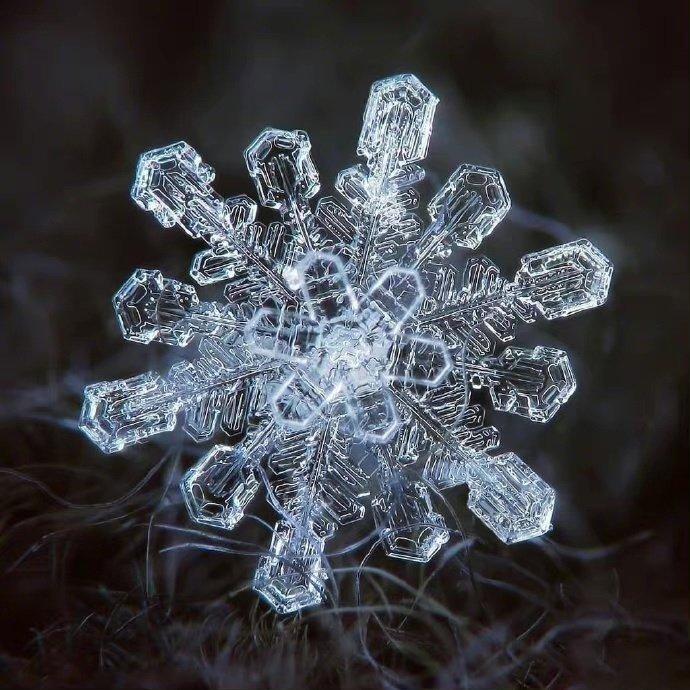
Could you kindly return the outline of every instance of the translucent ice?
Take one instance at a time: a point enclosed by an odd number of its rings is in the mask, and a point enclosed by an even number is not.
[[[524,256],[513,281],[484,256],[470,257],[460,273],[445,260],[454,248],[476,249],[510,211],[510,198],[501,173],[483,165],[461,164],[428,204],[429,224],[415,213],[420,198],[413,186],[421,181],[438,98],[412,74],[381,79],[371,87],[357,150],[363,161],[340,172],[334,184],[339,197],[325,197],[312,207],[320,180],[306,132],[267,128],[248,146],[244,157],[260,203],[280,216],[267,224],[257,221],[258,204],[245,194],[225,199],[212,188],[213,171],[190,145],[180,142],[143,154],[137,168],[131,197],[168,229],[176,226],[207,245],[193,259],[189,274],[199,286],[223,282],[225,300],[201,302],[195,288],[151,270],[137,269],[114,296],[115,314],[125,338],[142,344],[158,343],[198,350],[161,375],[154,372],[86,387],[80,427],[104,452],[112,453],[181,425],[185,433],[201,444],[223,433],[224,445],[214,445],[184,476],[180,487],[191,519],[207,527],[230,530],[240,521],[257,494],[265,492],[279,516],[267,554],[259,561],[254,589],[281,614],[321,603],[326,596],[328,540],[338,527],[363,518],[370,505],[382,548],[391,557],[420,562],[429,561],[450,538],[438,492],[463,484],[469,485],[469,509],[502,541],[509,543],[540,536],[550,529],[555,492],[513,453],[490,454],[499,444],[498,429],[485,423],[483,407],[471,396],[483,388],[494,409],[543,423],[553,418],[576,389],[573,371],[566,352],[548,347],[521,348],[511,344],[521,323],[566,317],[606,301],[613,265],[585,238]]]
[[[532,538],[544,534],[550,528],[555,499],[554,491],[542,480],[514,453],[506,453],[482,461],[470,470],[468,480],[470,491],[468,503],[471,510],[500,538],[508,544]]]
[[[433,510],[428,488],[421,482],[412,481],[401,472],[393,474],[382,472],[382,488],[372,501],[374,517],[381,533],[381,537],[386,553],[391,557],[427,563],[449,539],[449,534],[442,517]]]
[[[291,613],[303,608],[321,603],[325,587],[326,573],[321,562],[324,540],[307,529],[292,525],[285,521],[280,521],[275,526],[269,554],[261,559],[256,574],[254,588],[280,613]]]
[[[259,480],[254,465],[256,458],[243,447],[238,445],[232,448],[218,445],[211,449],[194,467],[190,469],[182,480],[181,487],[189,512],[197,522],[203,523],[231,530],[243,516],[246,508],[259,489]]]
[[[480,166],[464,164],[457,169],[428,205],[429,216],[437,223],[433,229],[437,235],[446,237],[450,241],[460,246],[476,249],[485,237],[491,233],[509,211],[511,202],[502,177],[498,171]],[[429,240],[436,239],[435,235],[429,232]],[[426,249],[426,243],[422,243],[421,250]]]

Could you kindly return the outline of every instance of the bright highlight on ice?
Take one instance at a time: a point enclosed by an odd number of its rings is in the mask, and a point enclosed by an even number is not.
[[[373,84],[356,153],[367,161],[340,172],[335,184],[340,198],[324,197],[311,209],[320,184],[306,132],[264,129],[244,154],[261,205],[277,210],[281,219],[266,225],[256,221],[257,204],[245,195],[224,199],[212,189],[213,171],[184,141],[144,154],[139,161],[131,197],[168,229],[177,225],[209,246],[193,258],[190,274],[199,285],[224,282],[226,302],[201,302],[194,287],[163,276],[158,270],[137,269],[113,298],[116,315],[125,338],[141,343],[159,342],[182,347],[198,343],[198,358],[174,364],[164,377],[154,372],[86,387],[80,427],[105,452],[117,452],[152,435],[174,430],[181,412],[186,433],[200,443],[224,432],[227,445],[215,445],[184,478],[181,487],[192,520],[219,528],[233,529],[263,484],[278,517],[268,555],[260,559],[254,588],[282,614],[322,602],[327,578],[323,548],[338,526],[360,519],[370,503],[382,544],[389,556],[426,563],[450,537],[442,516],[434,510],[435,491],[468,483],[470,510],[506,544],[539,536],[550,528],[555,492],[513,453],[489,454],[499,443],[498,430],[484,424],[484,410],[471,399],[474,390],[487,389],[494,408],[541,422],[549,421],[577,387],[566,352],[552,348],[507,346],[520,323],[568,316],[606,301],[613,265],[586,239],[526,255],[512,281],[485,257],[469,258],[462,273],[445,262],[454,246],[475,250],[509,212],[510,199],[500,172],[480,166],[461,164],[428,205],[428,225],[414,213],[420,199],[413,186],[425,176],[419,162],[426,156],[437,99],[414,75],[398,75]]]

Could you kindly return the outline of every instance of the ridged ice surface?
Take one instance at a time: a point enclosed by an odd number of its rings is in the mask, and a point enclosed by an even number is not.
[[[152,435],[173,430],[180,419],[195,442],[218,441],[185,476],[180,486],[191,518],[202,525],[231,530],[263,489],[279,516],[268,551],[258,565],[254,588],[279,612],[289,613],[324,601],[328,569],[323,550],[337,527],[363,518],[370,505],[383,549],[392,557],[421,562],[429,561],[451,537],[440,510],[439,491],[467,483],[470,509],[500,540],[511,543],[539,536],[550,528],[555,492],[513,453],[490,454],[500,443],[497,429],[488,425],[473,392],[485,389],[494,409],[540,422],[550,421],[575,390],[575,378],[566,352],[549,347],[526,348],[509,345],[520,323],[568,316],[605,302],[612,273],[611,262],[585,238],[524,256],[512,281],[485,257],[472,256],[461,273],[445,261],[455,247],[475,250],[509,212],[510,197],[500,172],[483,166],[462,163],[428,204],[428,222],[414,213],[420,199],[413,186],[425,176],[420,164],[428,149],[437,99],[414,75],[398,75],[372,85],[357,151],[364,161],[339,173],[335,185],[338,195],[311,202],[321,186],[306,132],[266,128],[244,153],[260,204],[277,212],[280,220],[257,222],[257,204],[245,195],[224,199],[212,188],[213,170],[183,141],[141,156],[131,197],[165,227],[178,227],[208,245],[193,258],[189,274],[198,285],[224,282],[225,302],[200,302],[196,288],[147,269],[137,269],[112,299],[125,339],[197,348],[196,357],[182,359],[163,375],[153,372],[87,386],[80,427],[105,453],[117,452]]]

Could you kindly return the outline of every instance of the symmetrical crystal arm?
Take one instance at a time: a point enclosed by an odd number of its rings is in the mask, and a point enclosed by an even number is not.
[[[79,427],[103,452],[114,453],[153,435],[173,430],[176,425],[176,416],[182,404],[178,395],[168,389],[167,382],[154,372],[149,372],[127,379],[91,384],[85,388]]]
[[[494,409],[526,417],[533,421],[548,422],[575,391],[576,384],[567,353],[558,349],[539,346],[533,349],[511,347],[507,348],[497,357],[486,357],[477,363],[465,363],[465,369],[474,388],[489,387]]]
[[[261,204],[279,211],[284,223],[293,229],[297,241],[305,250],[312,251],[319,240],[313,221],[309,200],[318,192],[320,187],[318,173],[311,157],[311,143],[306,132],[299,130],[291,131],[268,128],[259,134],[245,152],[245,159],[248,170],[255,183]]]
[[[363,118],[363,125],[359,139],[357,154],[366,158],[371,180],[375,186],[373,191],[385,185],[394,173],[400,171],[403,166],[414,163],[425,158],[429,143],[435,110],[438,100],[413,74],[404,74],[374,82],[372,86]]]
[[[274,420],[266,420],[254,434],[248,436],[239,444],[232,447],[217,444],[206,454],[185,475],[180,484],[182,494],[190,514],[197,522],[208,525],[230,530],[241,520],[248,505],[258,491],[260,479],[257,467],[270,448],[275,426]]]
[[[470,290],[465,292],[458,304],[443,308],[418,318],[419,325],[441,321],[450,316],[457,316],[495,307],[513,311],[524,320],[533,320],[537,312],[548,319],[562,318],[601,305],[607,298],[612,272],[612,264],[602,253],[587,240],[582,239],[524,256],[514,281],[503,283],[498,291],[482,292],[477,296]]]
[[[433,508],[428,487],[422,482],[413,479],[390,459],[386,458],[378,474],[379,491],[372,499],[372,511],[384,549],[389,557],[419,562],[428,562],[449,539],[449,534],[442,516],[435,512]],[[388,455],[385,450],[380,454],[384,457]]]
[[[505,543],[510,544],[535,538],[543,535],[551,529],[551,519],[555,503],[555,491],[547,484],[514,453],[506,453],[496,456],[483,456],[480,462],[467,465],[467,477],[469,489],[468,507],[479,519]]]
[[[216,335],[242,328],[245,322],[233,312],[233,305],[200,302],[194,287],[165,277],[158,270],[137,269],[114,296],[113,303],[117,319],[125,339],[143,343],[158,342],[185,347],[195,335]]]
[[[286,520],[279,520],[274,527],[268,554],[260,559],[254,579],[254,589],[280,614],[293,613],[307,607],[320,604],[323,600],[327,575],[323,562],[324,539],[311,531]]]
[[[555,247],[526,255],[521,259],[521,266],[510,289],[514,297],[524,307],[532,307],[547,319],[563,318],[601,305],[606,301],[613,271],[613,266],[610,260],[588,240],[581,239]]]
[[[286,613],[320,603],[324,597],[327,574],[322,562],[325,540],[330,537],[338,524],[344,524],[360,519],[365,515],[361,497],[368,495],[366,478],[356,466],[349,462],[349,444],[339,432],[337,423],[331,420],[311,432],[288,433],[279,438],[275,448],[268,461],[272,488],[282,520],[277,523],[268,556],[262,558],[256,572],[254,588],[280,612]]]
[[[413,75],[403,74],[376,82],[372,87],[365,111],[358,147],[358,154],[366,158],[366,166],[356,166],[341,172],[335,186],[352,206],[352,216],[356,227],[349,249],[355,263],[354,284],[363,287],[373,259],[388,261],[385,257],[395,255],[397,247],[391,246],[392,238],[413,237],[421,231],[421,225],[418,219],[408,212],[417,206],[418,196],[410,187],[423,178],[423,171],[417,163],[425,157],[428,147],[434,113],[438,99]],[[335,233],[349,235],[347,228],[353,224],[337,219]]]
[[[511,201],[501,174],[494,169],[475,165],[463,164],[454,172],[446,183],[433,198],[427,208],[432,221],[419,241],[412,246],[406,257],[406,263],[416,268],[421,267],[427,260],[441,252],[449,244],[473,249],[477,249],[484,238],[489,236],[510,210]]]
[[[553,490],[531,470],[513,452],[493,457],[484,452],[475,451],[459,444],[452,434],[439,425],[419,408],[418,403],[404,391],[396,388],[393,393],[411,415],[429,434],[450,451],[449,461],[460,465],[455,473],[458,478],[463,477],[470,487],[468,506],[499,538],[508,543],[529,539],[543,534],[550,529],[555,496]]]
[[[211,246],[211,255],[204,253],[202,259],[206,259],[215,254],[225,254],[230,248],[236,251],[262,275],[285,301],[292,303],[296,300],[280,276],[275,273],[266,261],[248,248],[237,233],[239,227],[253,222],[256,215],[256,204],[244,196],[226,201],[210,187],[214,177],[213,169],[205,163],[194,149],[183,141],[169,146],[153,150],[141,156],[131,194],[135,202],[145,210],[151,211],[164,227],[172,227],[177,224],[193,237],[201,239]]]
[[[231,340],[208,337],[201,344],[199,357],[192,362],[181,362],[172,366],[165,379],[153,372],[126,379],[94,384],[86,388],[80,423],[80,428],[106,453],[116,452],[153,435],[175,429],[178,412],[184,411],[186,416],[185,431],[198,441],[212,437],[219,422],[230,434],[236,434],[238,421],[242,430],[250,413],[264,406],[266,402],[261,391],[253,391],[252,386],[277,369],[279,364],[260,360],[241,360],[233,350]]]

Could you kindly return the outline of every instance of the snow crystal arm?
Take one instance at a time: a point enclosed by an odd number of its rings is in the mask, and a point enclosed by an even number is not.
[[[327,571],[324,565],[324,539],[286,520],[279,520],[274,527],[268,554],[260,559],[255,575],[253,588],[260,595],[280,614],[289,614],[310,606],[318,605],[323,601],[327,576]]]
[[[278,365],[255,359],[241,359],[227,340],[209,337],[203,340],[200,347],[200,356],[192,362],[183,362],[173,365],[165,379],[152,371],[129,379],[87,385],[79,427],[106,453],[116,452],[153,435],[175,429],[178,412],[184,411],[186,416],[185,431],[197,441],[210,438],[219,424],[232,437],[243,432],[251,416],[265,404],[262,388],[267,375],[275,370]]]
[[[611,262],[587,240],[582,239],[523,256],[515,281],[509,283],[483,270],[476,281],[471,275],[465,289],[460,293],[456,304],[438,309],[419,318],[418,325],[441,322],[450,317],[455,317],[495,307],[516,314],[525,321],[533,321],[537,313],[550,320],[571,315],[603,304],[607,297],[613,268]],[[477,266],[477,262],[472,262],[467,266]]]
[[[495,409],[542,422],[549,421],[574,392],[576,385],[568,357],[564,352],[552,348],[538,347],[534,349],[507,348],[497,357],[491,355],[495,340],[506,341],[513,339],[517,319],[531,322],[539,313],[551,319],[572,314],[602,303],[607,295],[611,274],[611,263],[585,239],[524,256],[513,284],[502,279],[496,266],[483,257],[474,258],[467,263],[464,286],[454,297],[456,305],[437,310],[420,318],[418,322],[444,332],[456,334],[466,377],[474,388],[488,387]]]
[[[443,250],[447,244],[477,249],[484,238],[489,235],[508,213],[511,203],[504,181],[500,173],[493,169],[464,163],[452,174],[450,178],[429,203],[428,210],[432,221],[419,241],[413,245],[407,259],[415,267],[420,267],[426,261]]]
[[[233,312],[231,305],[200,302],[194,287],[165,277],[157,270],[137,269],[114,296],[113,303],[117,319],[125,339],[146,344],[156,342],[186,347],[195,335],[216,335],[243,327],[245,322]]]
[[[485,451],[498,447],[500,442],[499,432],[495,427],[486,425],[484,409],[479,405],[470,405],[466,383],[461,369],[456,367],[439,387],[423,390],[405,385],[404,390],[416,404],[416,408],[429,418],[432,427],[446,430],[461,447],[476,451]],[[408,410],[402,414],[406,420],[392,445],[393,456],[403,466],[426,460],[424,476],[441,489],[463,483],[465,479],[463,465],[453,460],[454,453],[445,446],[426,428],[417,423]]]
[[[470,488],[469,508],[504,542],[511,543],[536,537],[548,531],[555,500],[554,491],[531,470],[513,452],[493,457],[484,452],[478,452],[461,445],[453,434],[435,422],[409,394],[395,387],[394,395],[409,412],[413,420],[449,451],[448,461],[456,466],[448,472],[467,482]]]
[[[345,524],[361,519],[364,514],[364,507],[360,499],[368,494],[366,476],[350,461],[349,454],[351,442],[339,427],[338,419],[332,419],[315,428],[304,431],[283,431],[269,459],[270,480],[274,495],[278,503],[276,507],[284,517],[312,530],[321,537],[327,538],[331,536],[337,524]]]
[[[215,446],[193,467],[184,476],[180,484],[181,491],[191,518],[199,523],[230,530],[242,519],[245,510],[258,491],[260,480],[256,467],[270,447],[275,424],[274,420],[266,420],[254,435],[245,437],[243,442],[233,447],[219,445]]]
[[[336,421],[331,420],[315,430],[304,432],[288,432],[279,439],[269,461],[271,490],[284,519],[277,524],[270,554],[262,559],[257,570],[254,588],[281,612],[290,612],[307,605],[319,604],[323,597],[326,572],[321,562],[324,542],[334,531],[336,524],[345,524],[362,518],[365,511],[360,497],[367,495],[366,478],[356,466],[349,462],[350,443],[338,432]]]
[[[141,156],[131,194],[134,201],[145,210],[151,211],[164,227],[172,227],[177,224],[193,237],[201,239],[210,245],[211,249],[197,257],[195,265],[198,273],[205,261],[214,259],[216,255],[229,255],[231,264],[233,259],[232,250],[255,268],[272,286],[286,302],[295,302],[294,296],[281,279],[271,268],[268,261],[249,248],[238,230],[254,221],[256,213],[256,204],[245,196],[225,200],[210,187],[214,177],[212,168],[204,163],[195,150],[183,141],[169,146],[153,150]]]
[[[499,433],[495,427],[484,425],[484,409],[478,405],[473,405],[465,408],[465,412],[456,419],[445,422],[446,417],[437,414],[433,416],[440,419],[443,426],[453,427],[453,436],[461,446],[477,452],[481,452],[499,447]],[[463,483],[467,480],[464,464],[458,462],[454,455],[446,446],[440,445],[427,434],[423,435],[427,442],[426,453],[426,461],[423,472],[424,478],[440,489],[446,489]],[[425,406],[428,410],[429,403],[425,400]],[[416,424],[410,426],[416,429]]]
[[[354,284],[361,286],[369,277],[371,266],[376,270],[398,262],[401,246],[421,233],[421,221],[408,211],[416,207],[419,195],[410,187],[423,178],[423,171],[417,163],[425,157],[429,142],[434,112],[438,99],[413,75],[403,74],[376,82],[372,87],[365,111],[358,146],[358,154],[366,158],[367,164],[341,171],[335,186],[352,207],[350,213],[331,200],[320,205],[316,215],[345,246],[347,253],[354,262]]]
[[[469,489],[468,507],[479,519],[505,543],[510,544],[538,537],[551,530],[551,519],[555,503],[555,492],[514,453],[505,453],[494,457],[486,456],[483,462],[467,465],[467,477]]]
[[[177,424],[176,416],[182,404],[178,395],[168,390],[167,382],[154,372],[149,372],[127,379],[92,384],[85,388],[79,427],[103,452],[114,453],[156,434],[173,430]]]
[[[521,266],[516,275],[512,290],[513,297],[525,307],[531,307],[547,319],[563,318],[590,308],[601,306],[607,299],[613,268],[611,261],[587,239],[581,239],[538,252],[525,255],[521,261]]]
[[[412,480],[402,468],[396,466],[387,449],[380,454],[386,459],[378,476],[380,487],[378,493],[372,500],[372,510],[384,549],[388,556],[416,562],[428,562],[449,539],[449,534],[442,516],[434,512],[428,488],[423,482]]]
[[[259,134],[245,152],[245,159],[248,170],[255,183],[261,204],[279,211],[284,223],[292,229],[295,239],[304,249],[311,252],[319,242],[319,236],[314,226],[309,199],[318,193],[320,187],[318,173],[310,155],[311,144],[307,133],[300,130],[290,131],[268,128]]]
[[[466,363],[465,367],[474,388],[488,387],[494,408],[499,411],[508,412],[526,417],[533,421],[548,422],[575,391],[576,383],[567,354],[561,350],[540,346],[533,349],[510,347],[505,349],[499,357],[483,357],[479,363]]]
[[[377,81],[372,86],[363,119],[363,126],[359,138],[357,154],[366,158],[369,172],[369,183],[373,191],[381,191],[395,173],[400,173],[406,165],[425,159],[431,134],[434,114],[438,99],[414,75],[404,74]]]

